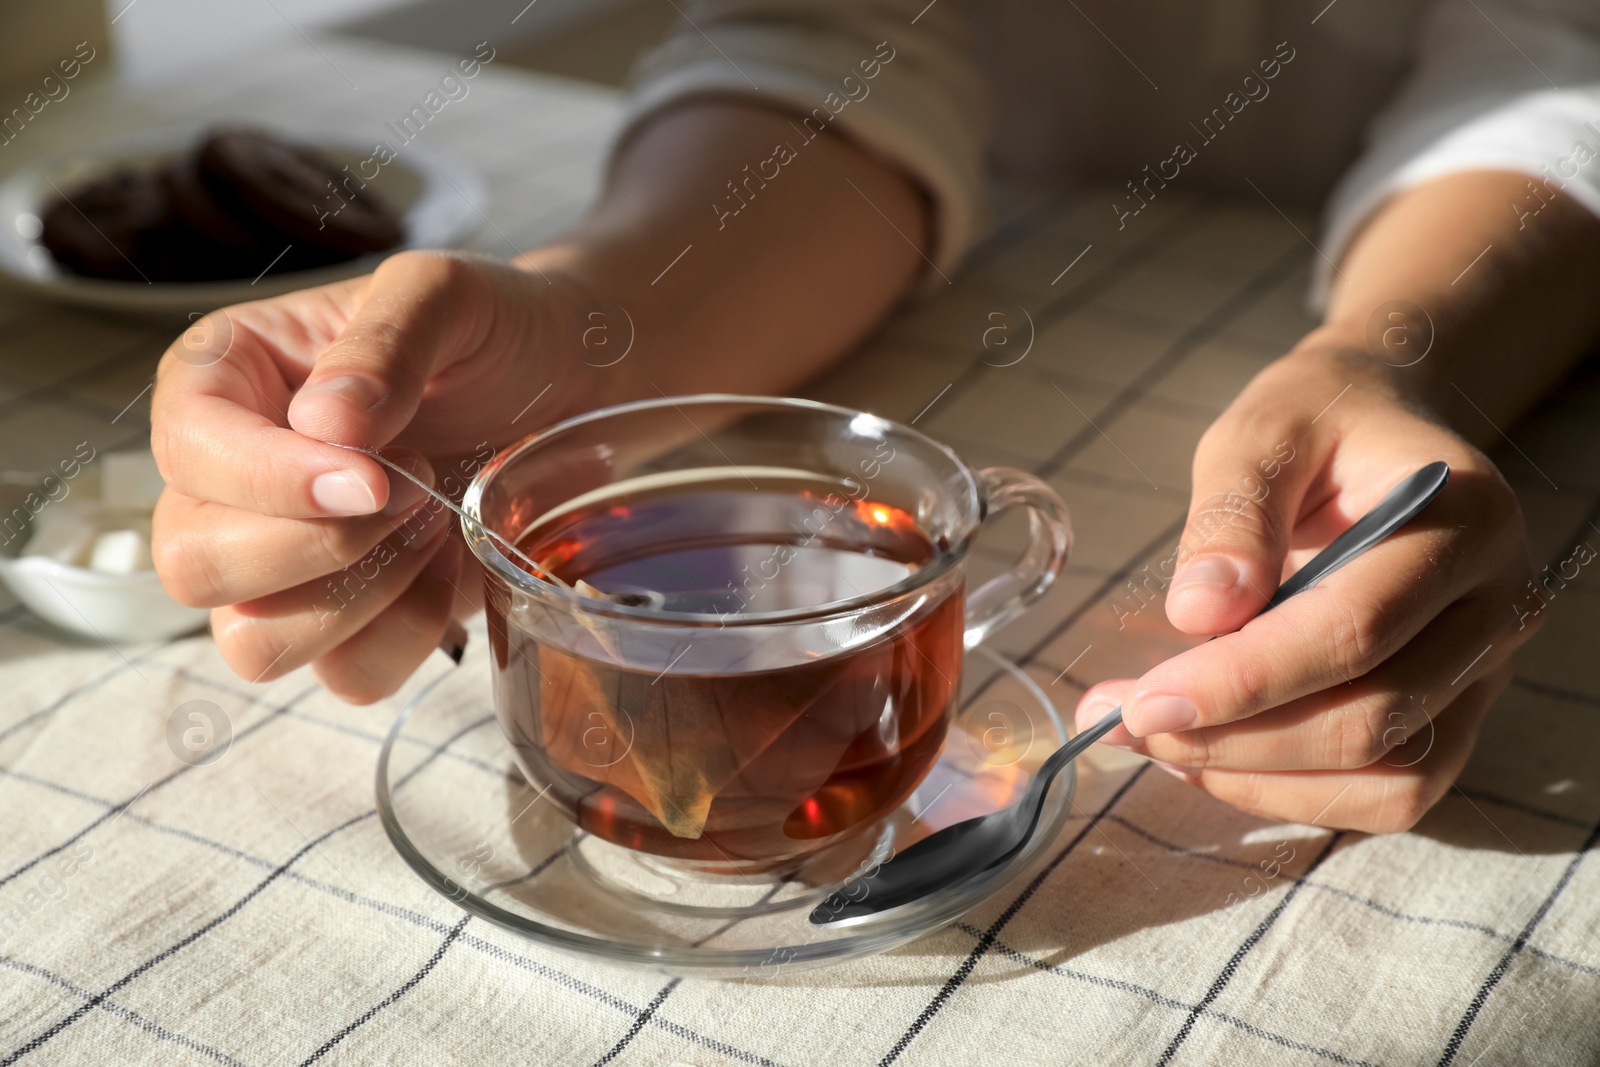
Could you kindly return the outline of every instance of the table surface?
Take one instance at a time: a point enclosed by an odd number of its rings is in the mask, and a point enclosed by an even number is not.
[[[348,708],[321,693],[305,671],[254,687],[233,677],[206,636],[119,649],[67,639],[6,599],[0,612],[0,1063],[417,1061],[653,1064],[1098,1063],[1566,1064],[1600,1062],[1600,863],[1588,855],[1600,834],[1600,678],[1593,666],[1600,588],[1588,570],[1561,588],[1459,784],[1412,833],[1381,838],[1263,822],[1222,805],[1127,754],[1098,750],[1085,760],[1076,811],[1040,867],[948,928],[879,958],[762,981],[679,980],[553,954],[463,914],[423,885],[393,852],[373,812],[372,773],[379,742],[401,701],[450,667],[438,656],[391,702]],[[995,232],[957,279],[901,313],[876,341],[809,388],[812,395],[918,424],[978,463],[1024,466],[1052,482],[1072,508],[1078,539],[1070,566],[1036,611],[995,638],[1068,710],[1089,680],[1134,674],[1188,644],[1130,590],[1174,546],[1186,507],[1189,457],[1200,433],[1248,377],[1301,335],[1313,220],[1265,204],[1187,196],[1174,188],[1118,233],[1103,194],[1012,190]],[[228,60],[175,85],[119,95],[104,87],[77,92],[5,150],[12,159],[136,127],[222,115],[378,129],[435,85],[447,58],[320,37]],[[101,452],[145,441],[150,373],[173,329],[5,296],[0,297],[0,466],[44,470],[87,439]],[[494,204],[477,247],[500,254],[561,229],[589,197],[618,104],[608,93],[491,67],[424,132],[429,147],[466,156],[488,173]],[[1569,383],[1495,452],[1522,499],[1537,561],[1557,563],[1600,536],[1600,387],[1592,371]],[[225,759],[191,768],[164,741],[173,709],[197,698],[222,707],[234,733]],[[1015,524],[1001,524],[976,549],[979,568],[1003,567],[1019,541]]]

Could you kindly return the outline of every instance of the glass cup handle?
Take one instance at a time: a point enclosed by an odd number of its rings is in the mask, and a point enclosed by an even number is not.
[[[964,647],[970,650],[1023,612],[1047,591],[1067,561],[1072,542],[1071,522],[1065,503],[1047,483],[1030,473],[1010,467],[987,467],[975,473],[984,502],[984,519],[1017,505],[1029,508],[1030,543],[1015,565],[1007,572],[985,582],[967,595]]]

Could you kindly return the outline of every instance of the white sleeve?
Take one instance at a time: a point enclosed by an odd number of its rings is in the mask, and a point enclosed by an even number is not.
[[[1333,268],[1362,224],[1393,194],[1433,179],[1469,170],[1517,171],[1565,192],[1590,211],[1600,216],[1600,6],[1586,0],[1439,0],[1423,24],[1416,67],[1396,99],[1374,120],[1365,153],[1342,179],[1325,210],[1323,254],[1315,260],[1310,303],[1319,310],[1325,307]]]
[[[969,53],[964,23],[952,4],[929,4],[920,0],[701,0],[683,6],[684,28],[641,62],[613,150],[653,115],[689,97],[730,95],[770,102],[794,114],[795,138],[788,142],[797,155],[805,153],[804,137],[825,125],[905,170],[929,195],[935,210],[934,262],[948,273],[983,231],[984,151],[987,129],[987,92]]]

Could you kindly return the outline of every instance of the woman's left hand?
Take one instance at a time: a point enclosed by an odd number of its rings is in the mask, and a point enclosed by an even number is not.
[[[1486,711],[1513,674],[1513,655],[1540,623],[1518,500],[1489,460],[1403,392],[1394,369],[1357,350],[1307,345],[1262,371],[1203,436],[1194,459],[1191,505],[1165,607],[1171,623],[1191,635],[1223,635],[1160,664],[1138,679],[1106,681],[1085,694],[1076,713],[1080,730],[1122,702],[1126,721],[1105,739],[1148,755],[1213,795],[1250,813],[1281,820],[1376,832],[1408,830],[1442,796],[1464,767]],[[1253,619],[1284,579],[1379,501],[1402,478],[1439,459],[1451,467],[1450,483],[1418,519],[1312,589]]]

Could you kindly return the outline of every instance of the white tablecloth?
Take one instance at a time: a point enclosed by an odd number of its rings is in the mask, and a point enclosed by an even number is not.
[[[346,708],[320,692],[305,671],[256,687],[232,677],[205,635],[151,647],[106,647],[75,640],[0,602],[0,1063],[343,1062],[848,1065],[902,1063],[1571,1064],[1600,1062],[1600,861],[1600,677],[1594,668],[1600,588],[1588,570],[1562,590],[1458,787],[1412,833],[1382,838],[1265,823],[1223,806],[1130,756],[1099,751],[1086,760],[1075,813],[1041,867],[952,926],[877,959],[758,981],[681,980],[559,956],[468,917],[424,886],[396,856],[373,814],[372,772],[381,736],[404,697],[451,667],[436,656],[399,697],[372,708]],[[1309,325],[1299,303],[1311,251],[1289,222],[1264,204],[1194,200],[1173,189],[1124,234],[1107,229],[1106,195],[1013,195],[1011,217],[949,290],[908,311],[867,350],[815,385],[813,394],[909,421],[952,442],[975,462],[1023,465],[1051,479],[1073,509],[1079,541],[1071,566],[1040,609],[996,638],[1069,710],[1085,682],[1134,673],[1184,644],[1153,606],[1117,626],[1127,582],[1173,547],[1185,508],[1189,457],[1199,433],[1243,381]],[[212,115],[305,121],[375,131],[434,85],[449,58],[321,39],[263,50],[134,97],[79,92],[5,151],[14,159],[67,141]],[[7,468],[42,471],[85,439],[102,451],[143,440],[149,373],[173,330],[9,297],[0,302],[0,453]],[[615,102],[606,94],[492,67],[424,133],[431,147],[465,155],[489,172],[495,204],[479,245],[492,253],[534,241],[572,219],[590,190]],[[1600,386],[1592,370],[1519,427],[1497,455],[1522,495],[1540,562],[1566,559],[1579,542],[1600,546]],[[174,709],[197,698],[222,708],[235,737],[225,759],[191,768],[165,742]],[[984,567],[1002,565],[1016,531],[998,528],[977,550]]]

